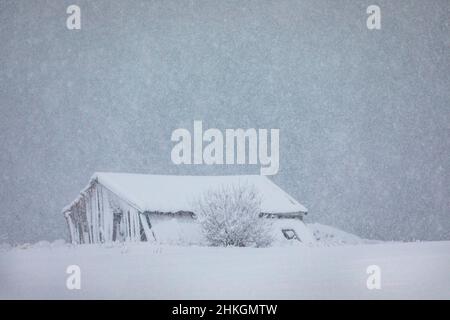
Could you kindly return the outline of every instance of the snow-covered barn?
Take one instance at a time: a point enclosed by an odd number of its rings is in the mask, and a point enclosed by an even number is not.
[[[63,210],[68,226],[72,243],[93,243],[117,241],[147,241],[165,243],[176,242],[181,240],[188,243],[197,243],[201,237],[199,225],[195,223],[194,200],[209,190],[225,185],[249,184],[255,186],[261,197],[261,215],[270,218],[277,218],[274,224],[286,238],[294,237],[304,241],[310,241],[310,236],[303,240],[305,226],[302,220],[308,210],[265,176],[255,175],[211,176],[191,176],[157,175],[99,172],[92,176],[88,185],[70,205],[66,206]]]

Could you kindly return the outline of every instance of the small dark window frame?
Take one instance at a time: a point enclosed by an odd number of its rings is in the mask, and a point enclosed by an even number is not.
[[[300,241],[300,240],[295,230],[293,229],[283,229],[281,230],[284,236],[287,240],[296,240]],[[291,232],[294,234],[290,235],[289,236],[288,232],[290,233]]]

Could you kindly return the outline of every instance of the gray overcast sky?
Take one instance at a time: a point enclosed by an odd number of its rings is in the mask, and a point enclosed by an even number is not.
[[[372,32],[366,28],[366,9],[373,1],[169,1],[0,1],[0,181],[0,236],[13,243],[67,237],[66,224],[59,211],[75,197],[94,171],[112,171],[169,174],[210,174],[259,173],[259,166],[176,166],[170,161],[171,131],[182,126],[192,130],[193,120],[202,120],[205,128],[280,128],[280,170],[273,180],[310,209],[308,220],[332,225],[365,237],[384,239],[450,239],[450,27],[450,2],[446,0],[416,1],[375,1],[381,7],[382,30]],[[75,3],[82,8],[82,31],[66,30],[66,7]]]

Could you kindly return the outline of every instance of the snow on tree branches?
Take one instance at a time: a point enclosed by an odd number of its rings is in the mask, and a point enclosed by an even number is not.
[[[218,188],[210,190],[204,193],[201,198],[196,201],[196,216],[201,226],[202,231],[209,244],[215,246],[233,246],[244,247],[248,246],[261,247],[268,246],[272,241],[270,220],[265,218],[261,217],[261,197],[254,186],[246,185],[224,185]]]

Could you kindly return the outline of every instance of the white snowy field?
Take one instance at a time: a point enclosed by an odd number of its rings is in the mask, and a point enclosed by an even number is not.
[[[331,246],[288,246],[265,248],[231,248],[158,246],[141,243],[109,246],[105,245],[36,245],[26,248],[0,249],[0,299],[29,299],[107,299],[280,299],[432,299],[450,299],[450,241],[437,242],[389,243]],[[70,290],[66,289],[66,267],[76,264],[81,268],[81,290]],[[370,265],[378,265],[381,269],[381,290],[369,290],[366,286],[366,268]]]

